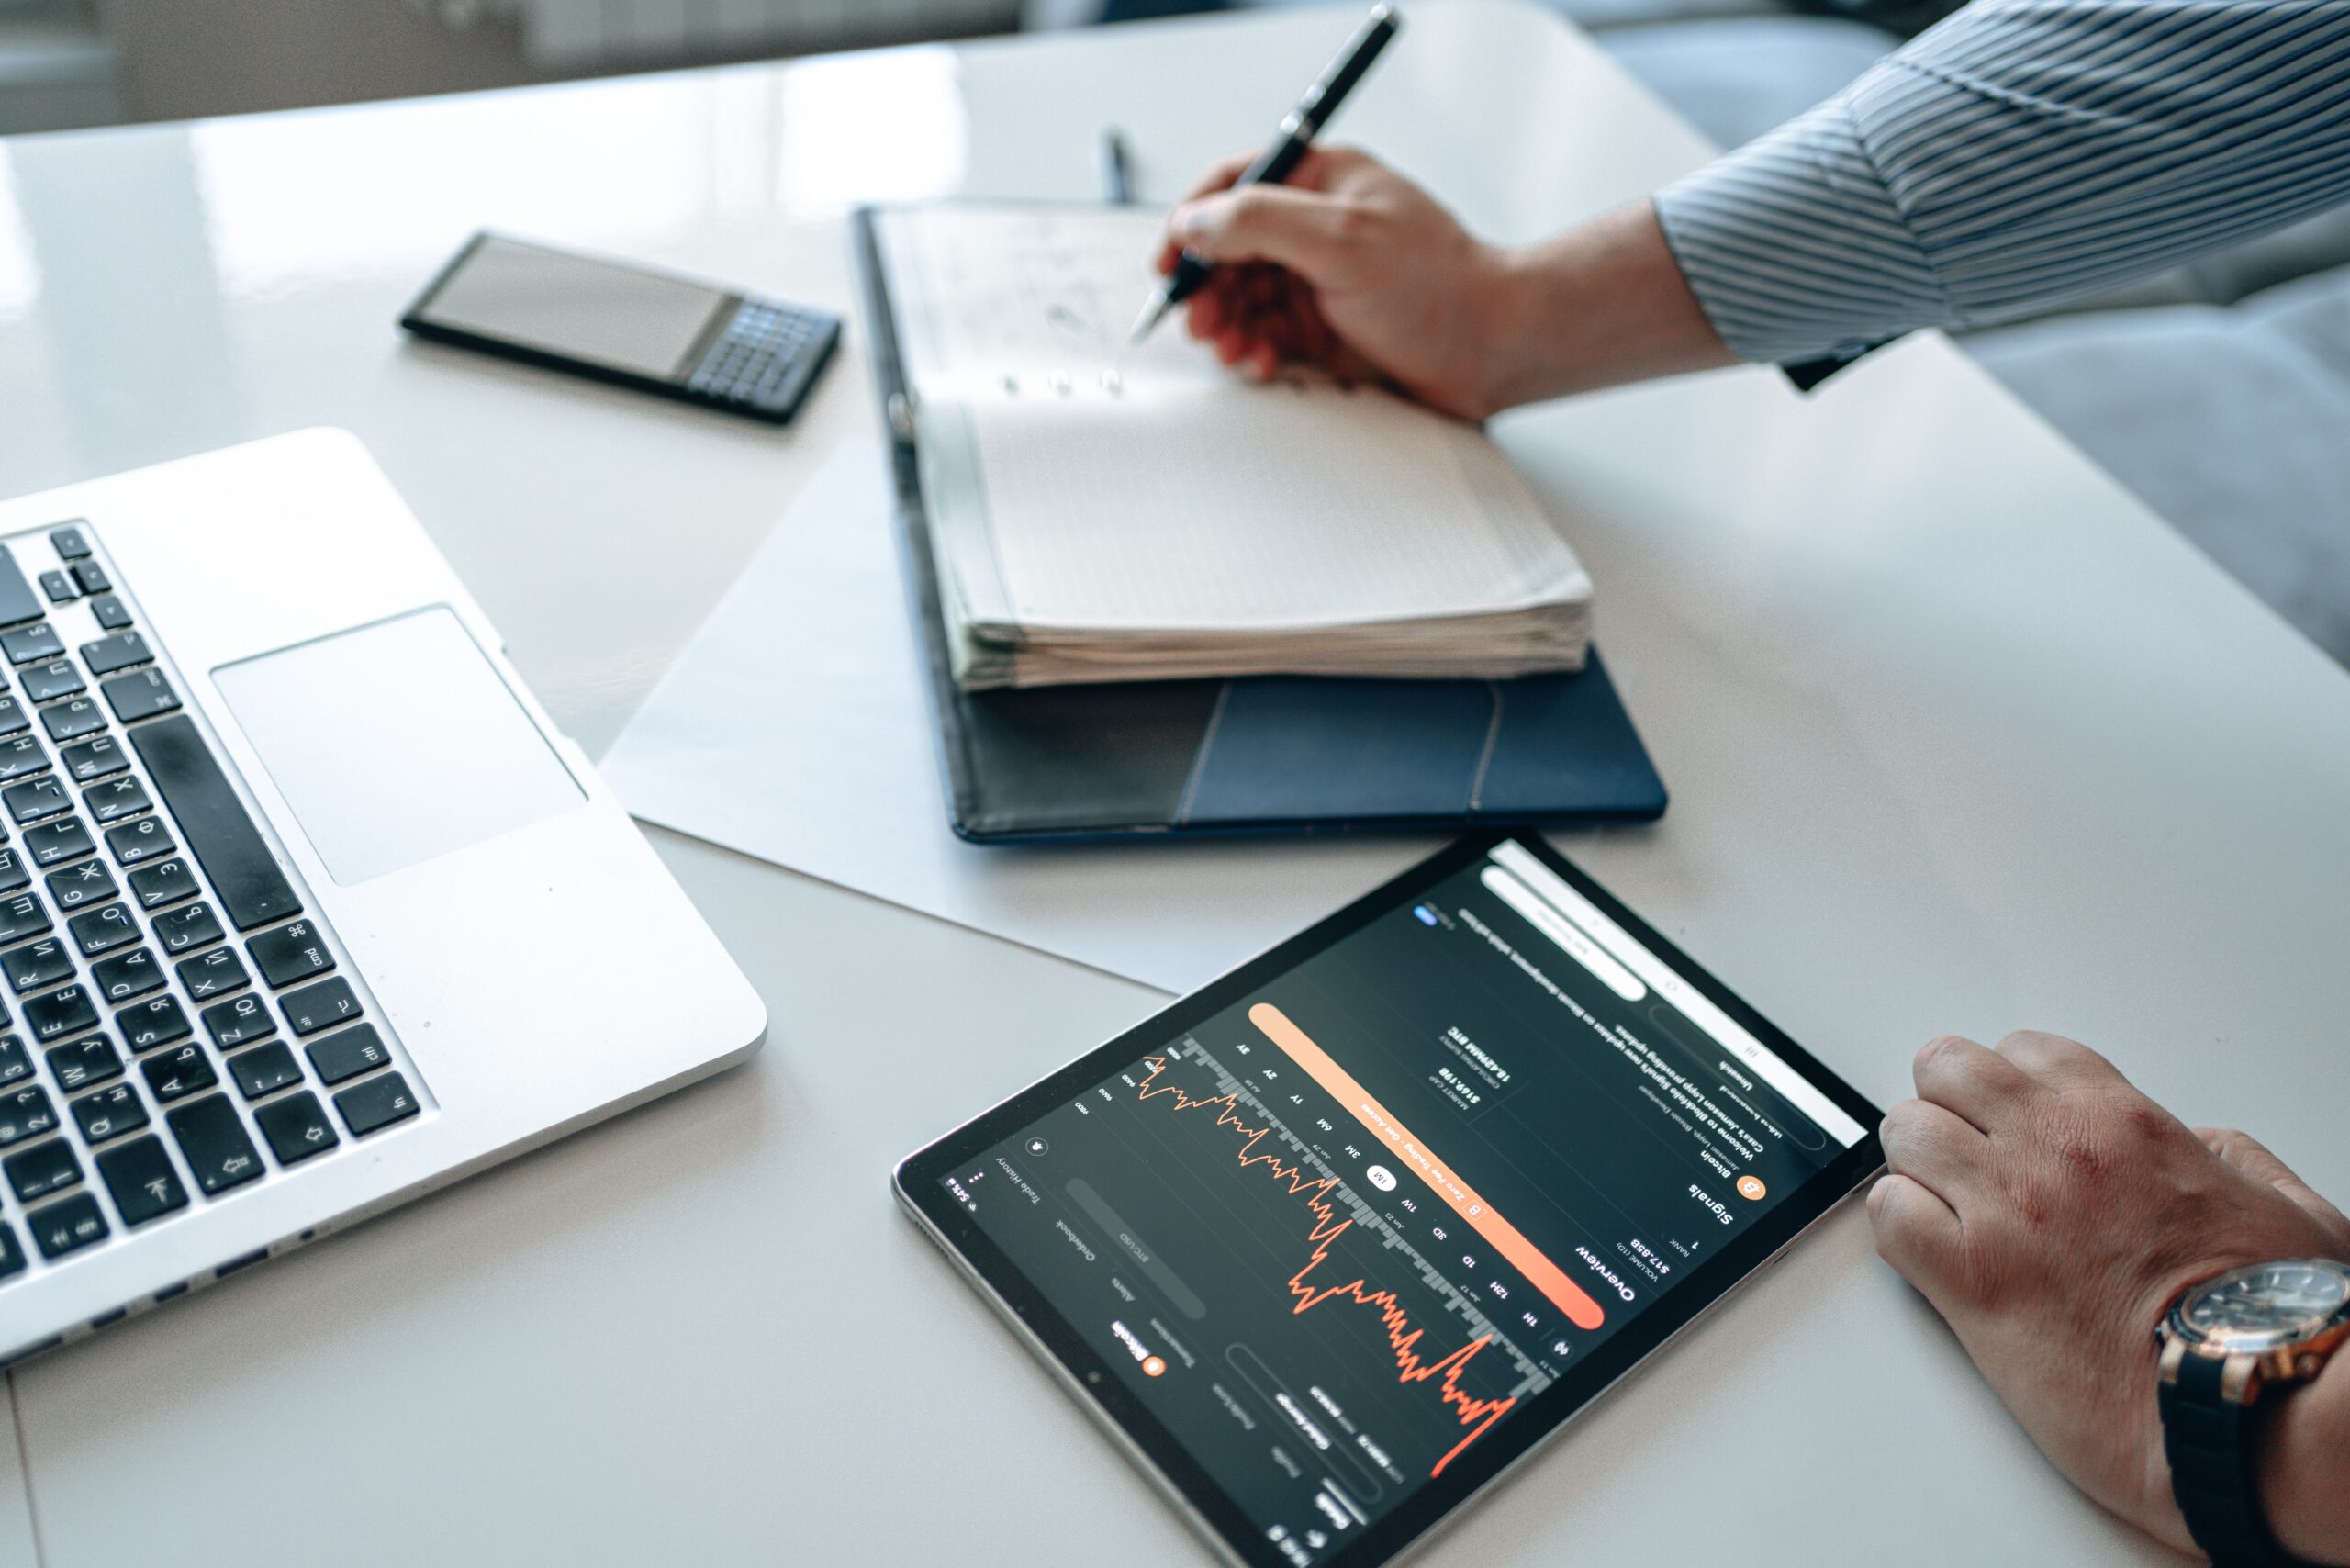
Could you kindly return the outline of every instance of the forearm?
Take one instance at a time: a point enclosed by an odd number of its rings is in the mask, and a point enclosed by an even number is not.
[[[2283,1398],[2264,1432],[2259,1462],[2262,1503],[2273,1533],[2289,1552],[2311,1562],[2350,1565],[2350,1351],[2335,1354],[2316,1381]]]

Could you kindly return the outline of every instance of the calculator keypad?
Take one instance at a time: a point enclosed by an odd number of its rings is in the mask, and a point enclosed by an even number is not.
[[[687,380],[688,391],[711,402],[778,417],[789,415],[838,338],[839,320],[831,315],[753,297],[743,302]]]

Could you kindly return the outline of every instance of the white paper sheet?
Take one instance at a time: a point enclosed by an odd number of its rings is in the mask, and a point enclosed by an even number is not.
[[[1251,840],[1063,846],[979,846],[957,839],[947,826],[936,746],[902,587],[881,452],[863,443],[837,454],[781,522],[599,766],[622,800],[639,818],[828,880],[1169,991],[1188,991],[1340,906],[1425,855],[1438,840]]]

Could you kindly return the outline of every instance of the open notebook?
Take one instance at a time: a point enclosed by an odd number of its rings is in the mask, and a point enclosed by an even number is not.
[[[886,209],[874,214],[876,250],[896,315],[910,433],[917,433],[943,612],[950,628],[956,679],[967,689],[1259,674],[1500,678],[1581,668],[1587,649],[1591,586],[1575,555],[1506,459],[1479,431],[1372,388],[1346,389],[1304,376],[1257,386],[1237,379],[1173,323],[1139,348],[1125,342],[1134,314],[1155,280],[1147,266],[1162,219],[1130,208],[948,205]]]

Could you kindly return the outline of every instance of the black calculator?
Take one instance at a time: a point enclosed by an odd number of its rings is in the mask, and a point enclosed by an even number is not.
[[[401,317],[400,325],[420,337],[779,424],[793,419],[838,343],[842,320],[822,310],[487,232],[475,234]]]

